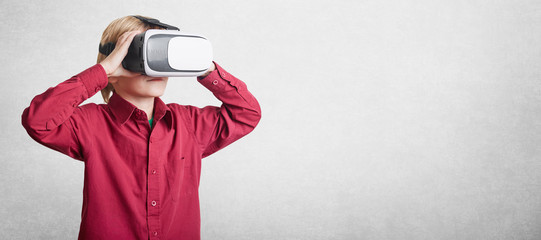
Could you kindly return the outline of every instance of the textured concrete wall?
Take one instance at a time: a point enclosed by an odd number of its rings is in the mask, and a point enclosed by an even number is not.
[[[111,20],[125,15],[140,14],[154,17],[187,31],[204,34],[213,42],[216,62],[244,81],[263,106],[263,119],[254,132],[238,142],[204,160],[201,183],[202,239],[505,239],[541,239],[541,30],[541,1],[511,0],[328,1],[231,1],[170,1],[78,1],[68,0],[46,1],[8,0],[1,3],[0,14],[1,121],[0,192],[0,235],[5,239],[76,239],[80,222],[84,164],[45,148],[30,139],[20,124],[20,114],[34,96],[94,64],[101,32]],[[220,103],[192,78],[170,79],[163,101],[202,106]],[[101,102],[99,95],[87,101]]]

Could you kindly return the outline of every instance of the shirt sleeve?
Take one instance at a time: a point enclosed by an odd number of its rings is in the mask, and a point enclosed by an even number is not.
[[[82,160],[82,156],[80,142],[78,138],[81,127],[80,124],[86,120],[83,110],[78,106],[84,101],[105,87],[108,83],[107,76],[103,68],[100,64],[96,64],[75,76],[55,86],[48,89],[43,93],[34,97],[29,106],[24,111],[22,115],[22,125],[33,139],[42,144],[76,159]]]
[[[201,148],[203,157],[205,157],[213,153],[239,139],[252,131],[261,119],[261,111],[259,103],[256,99],[248,90],[246,84],[229,73],[225,71],[222,67],[215,63],[216,69],[205,77],[198,77],[198,81],[205,87],[211,91],[222,103],[221,107],[208,106],[203,108],[188,107],[191,123],[195,132],[195,136]]]

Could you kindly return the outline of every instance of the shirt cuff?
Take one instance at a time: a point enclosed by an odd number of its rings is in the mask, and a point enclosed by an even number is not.
[[[237,84],[239,80],[235,77],[226,71],[219,65],[215,62],[214,62],[216,69],[204,77],[197,77],[198,81],[205,87],[211,91],[217,93],[215,92],[220,92],[227,91],[231,86],[236,88],[238,91],[239,84]]]
[[[97,92],[106,87],[108,83],[108,78],[104,68],[103,68],[101,64],[97,64],[87,69],[75,76],[77,78],[82,82],[86,89],[88,96],[88,98],[92,96]]]

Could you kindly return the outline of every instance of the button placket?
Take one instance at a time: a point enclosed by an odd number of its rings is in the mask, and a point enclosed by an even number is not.
[[[159,154],[160,149],[159,145],[153,143],[158,141],[154,136],[149,138],[148,148],[149,153],[148,158],[148,168],[147,177],[148,184],[147,201],[147,216],[148,226],[149,232],[151,239],[158,239],[159,232],[161,227],[160,222],[160,216],[161,206],[159,201],[160,199],[160,181],[157,169],[159,168]]]

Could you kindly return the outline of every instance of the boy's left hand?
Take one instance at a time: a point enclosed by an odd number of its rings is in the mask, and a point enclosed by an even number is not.
[[[210,67],[205,74],[198,76],[201,77],[205,77],[210,74],[210,73],[216,69],[214,62],[213,61]]]

